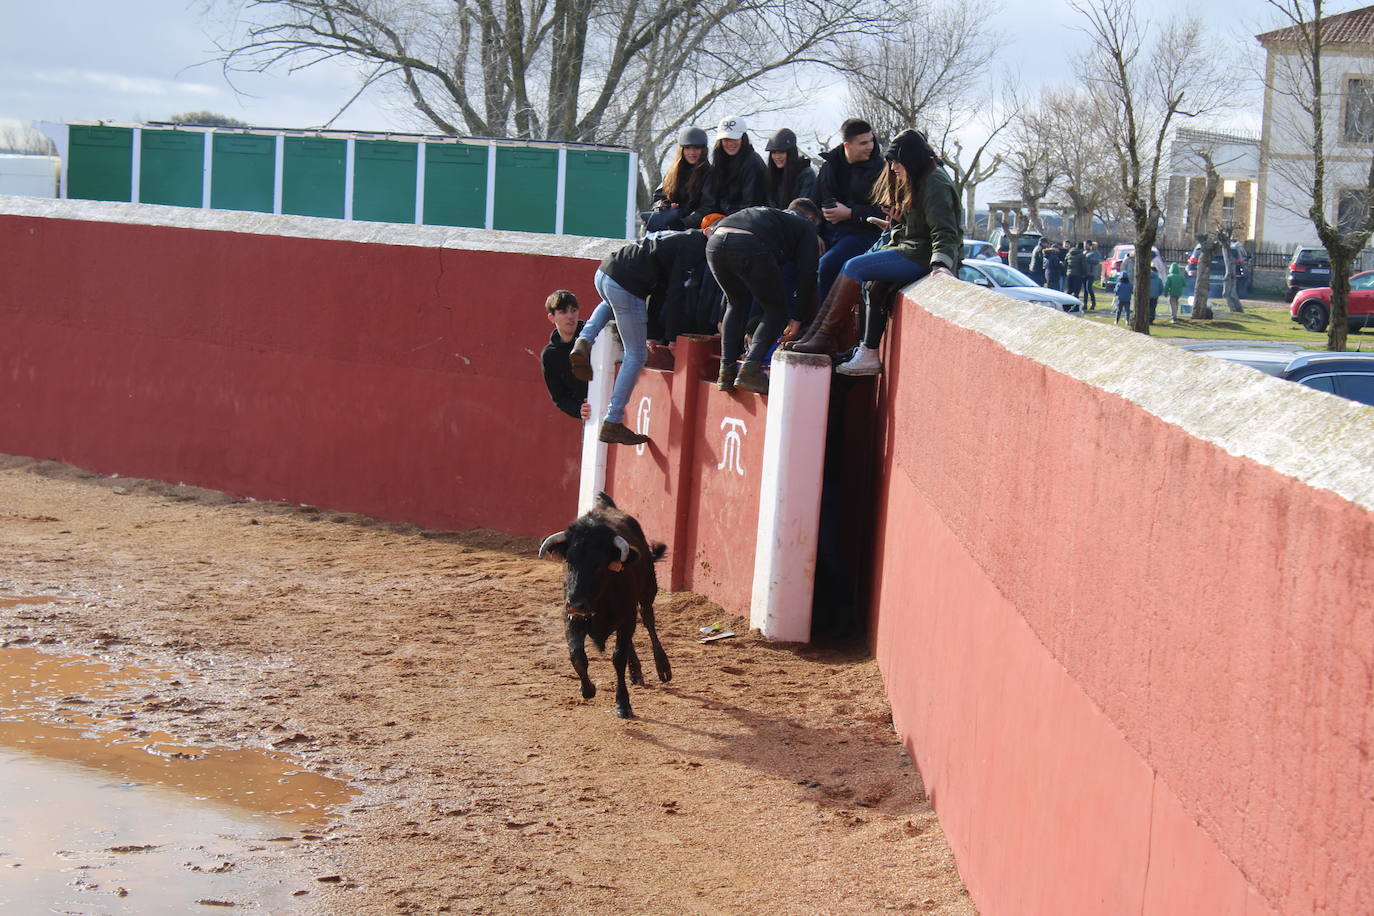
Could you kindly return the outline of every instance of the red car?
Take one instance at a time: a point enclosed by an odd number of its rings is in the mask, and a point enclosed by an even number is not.
[[[1312,332],[1325,332],[1329,326],[1331,287],[1315,287],[1299,291],[1290,305],[1290,318]],[[1353,331],[1374,325],[1374,270],[1354,274],[1350,280],[1350,291],[1347,304],[1348,318],[1348,328]]]
[[[1104,258],[1101,264],[1101,273],[1100,282],[1103,288],[1114,289],[1121,272],[1122,266],[1128,259],[1133,259],[1135,246],[1131,243],[1114,245],[1108,256]],[[1159,251],[1157,247],[1152,247],[1153,258],[1159,258]]]

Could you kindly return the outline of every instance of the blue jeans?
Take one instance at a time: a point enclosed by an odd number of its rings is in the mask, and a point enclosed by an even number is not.
[[[584,323],[583,330],[579,333],[578,337],[594,343],[601,330],[614,318],[613,308],[605,301],[601,301]]]
[[[816,294],[818,304],[824,302],[835,279],[847,261],[867,251],[874,243],[877,237],[866,233],[841,232],[833,235],[824,254],[820,258],[818,268],[818,280]]]
[[[861,254],[848,260],[844,265],[842,271],[844,275],[861,283],[869,281],[878,281],[905,285],[919,279],[929,273],[929,268],[914,261],[895,249],[887,249],[879,251]]]
[[[604,420],[622,424],[626,407],[631,396],[638,376],[647,358],[647,301],[628,292],[608,275],[598,269],[594,278],[594,286],[603,299],[584,326],[579,338],[593,340],[609,318],[609,313],[613,313],[624,350],[621,367],[614,384]]]

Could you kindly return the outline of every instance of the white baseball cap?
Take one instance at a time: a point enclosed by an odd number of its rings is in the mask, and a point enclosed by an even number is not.
[[[728,116],[721,120],[717,128],[718,139],[740,139],[747,130],[746,120],[739,116]]]

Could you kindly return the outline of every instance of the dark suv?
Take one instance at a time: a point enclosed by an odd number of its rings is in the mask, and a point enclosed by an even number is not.
[[[1288,294],[1287,298],[1291,302],[1298,292],[1304,289],[1331,286],[1331,270],[1328,255],[1323,247],[1313,246],[1298,246],[1291,259],[1288,268],[1286,283]]]
[[[1247,252],[1239,242],[1232,242],[1231,247],[1236,269],[1236,295],[1242,297],[1248,295],[1252,284],[1252,279],[1249,269]],[[1222,259],[1222,252],[1219,247],[1212,256],[1210,267],[1208,296],[1221,296],[1225,268]],[[1186,276],[1195,282],[1202,249],[1202,245],[1197,245],[1190,254],[1185,268]]]
[[[1001,228],[993,230],[989,237],[989,242],[995,246],[999,257],[1002,262],[1021,270],[1029,270],[1031,258],[1042,237],[1040,232],[1032,230],[1025,231],[1018,237],[1017,248],[1017,262],[1013,265],[1009,259],[1010,236]]]

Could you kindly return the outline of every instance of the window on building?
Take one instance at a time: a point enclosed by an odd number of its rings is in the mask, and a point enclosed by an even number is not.
[[[1374,143],[1374,80],[1363,78],[1348,78],[1346,82],[1344,128],[1343,134],[1345,142],[1354,143]]]
[[[1339,192],[1337,211],[1337,226],[1341,232],[1348,232],[1361,226],[1369,215],[1369,203],[1366,189],[1349,189]]]
[[[1234,226],[1235,220],[1235,201],[1238,183],[1236,180],[1224,180],[1222,188],[1222,223]]]

